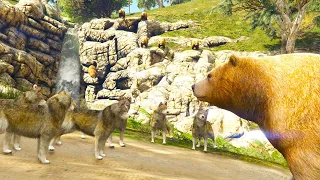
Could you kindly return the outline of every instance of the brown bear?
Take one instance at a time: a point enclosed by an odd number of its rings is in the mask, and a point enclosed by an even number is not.
[[[140,17],[141,21],[143,21],[147,20],[147,13],[146,12],[142,12],[141,15],[141,19]]]
[[[89,66],[88,70],[88,74],[91,76],[89,77],[96,78],[97,74],[96,67],[97,65],[95,61],[93,64]]]
[[[158,47],[161,48],[165,49],[166,39],[162,37],[160,37],[158,41]]]
[[[140,47],[146,47],[147,49],[148,45],[149,39],[147,36],[143,36],[142,38],[141,36],[140,43]]]
[[[295,179],[320,179],[320,75],[320,55],[305,53],[298,53],[296,54],[290,54],[255,58],[249,57],[239,57],[232,55],[227,63],[212,70],[205,79],[196,83],[192,88],[195,96],[200,100],[230,111],[243,118],[257,123],[273,146],[280,151],[287,161],[289,167]]]
[[[191,45],[192,49],[197,50],[199,50],[199,40],[195,39],[191,40]]]
[[[119,17],[120,18],[126,19],[125,18],[125,10],[122,9],[118,11]]]

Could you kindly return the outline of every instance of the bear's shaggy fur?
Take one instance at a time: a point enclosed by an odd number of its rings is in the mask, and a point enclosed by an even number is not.
[[[125,18],[125,10],[122,9],[118,11],[119,17],[120,18],[126,19]]]
[[[291,54],[256,58],[231,56],[229,62],[216,68],[208,74],[207,78],[199,82],[192,86],[195,95],[199,100],[208,102],[219,107],[233,112],[242,118],[256,122],[260,127],[273,146],[281,152],[287,161],[290,169],[295,179],[320,179],[320,75],[320,55],[305,53]]]
[[[147,20],[147,13],[146,12],[142,12],[141,15],[141,21],[143,21]]]
[[[148,46],[149,38],[147,36],[143,36],[142,38],[141,36],[140,43],[140,47],[144,47],[147,48]]]
[[[94,62],[93,64],[88,67],[88,74],[91,76],[89,77],[96,78],[97,74],[96,68],[97,64]]]
[[[158,47],[161,48],[165,49],[166,39],[162,37],[160,37],[158,41]]]
[[[197,50],[199,50],[199,44],[200,44],[199,40],[195,39],[194,38],[191,42],[191,45],[192,49]]]

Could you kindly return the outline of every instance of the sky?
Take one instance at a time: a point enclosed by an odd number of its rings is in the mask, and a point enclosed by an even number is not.
[[[130,6],[130,13],[142,12],[143,10],[144,9],[139,9],[137,6],[137,0],[133,0],[133,2]],[[123,9],[127,12],[125,13],[129,13],[129,7],[125,7]],[[164,6],[167,6],[168,5],[165,1],[164,4]]]

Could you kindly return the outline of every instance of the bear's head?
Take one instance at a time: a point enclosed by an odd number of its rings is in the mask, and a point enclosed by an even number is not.
[[[269,88],[270,83],[268,84],[269,80],[265,73],[262,61],[254,58],[248,57],[238,57],[232,54],[229,60],[230,61],[214,69],[208,74],[206,78],[198,82],[192,86],[193,91],[195,96],[201,101],[209,102],[212,105],[225,109],[232,111],[239,115],[238,112],[242,113],[248,110],[254,109],[254,107],[259,106],[266,102],[266,92]]]

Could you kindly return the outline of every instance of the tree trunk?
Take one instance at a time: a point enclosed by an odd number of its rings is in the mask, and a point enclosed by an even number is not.
[[[281,54],[286,54],[286,49],[287,41],[287,37],[285,33],[282,33],[281,38]]]
[[[289,53],[294,53],[295,45],[296,37],[294,34],[293,36],[289,36],[287,39],[286,47],[286,51],[287,55]]]
[[[163,4],[163,0],[157,0],[158,2],[158,4],[159,8],[163,8],[164,7]]]

